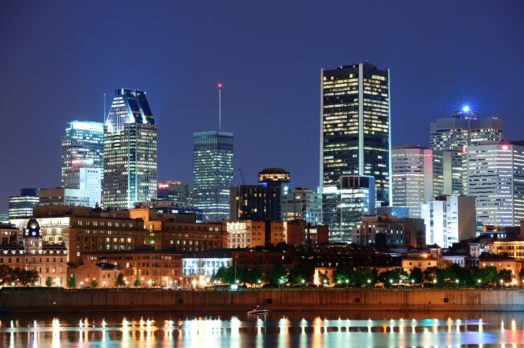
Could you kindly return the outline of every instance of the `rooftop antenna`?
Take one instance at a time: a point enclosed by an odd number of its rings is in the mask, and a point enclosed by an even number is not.
[[[106,121],[106,116],[107,118],[106,109],[106,94],[104,91],[103,98],[104,102],[103,103],[103,112],[104,124]]]
[[[218,129],[219,131],[221,130],[222,114],[221,100],[222,96],[222,92],[223,84],[220,82],[217,83],[218,95],[218,105],[219,125]]]

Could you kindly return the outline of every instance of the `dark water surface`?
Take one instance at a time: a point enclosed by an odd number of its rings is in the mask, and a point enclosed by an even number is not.
[[[333,311],[303,312],[271,312],[265,316],[253,317],[241,312],[195,314],[185,313],[149,312],[141,313],[103,313],[46,315],[16,314],[0,316],[0,347],[201,347],[211,348],[216,347],[409,347],[414,346],[423,347],[442,346],[455,347],[465,345],[485,347],[519,347],[524,345],[524,313],[487,313],[465,312],[448,313],[436,312],[337,312]]]

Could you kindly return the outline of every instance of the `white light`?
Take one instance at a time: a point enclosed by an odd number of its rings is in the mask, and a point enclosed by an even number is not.
[[[464,113],[469,113],[471,110],[470,106],[466,104],[464,106],[463,104],[462,111]]]

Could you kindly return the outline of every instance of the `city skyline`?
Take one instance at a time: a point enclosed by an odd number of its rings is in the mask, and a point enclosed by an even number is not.
[[[235,171],[241,167],[249,183],[255,183],[257,171],[266,167],[281,166],[293,173],[295,185],[313,188],[318,184],[318,79],[320,69],[366,61],[392,70],[392,145],[415,144],[428,145],[429,122],[448,115],[467,102],[484,117],[494,114],[504,119],[505,139],[518,140],[518,85],[523,71],[519,64],[523,55],[523,48],[514,44],[523,32],[523,25],[518,21],[519,5],[501,7],[496,4],[466,2],[454,5],[454,11],[443,11],[440,6],[411,4],[377,6],[377,14],[385,23],[370,31],[378,40],[372,44],[357,36],[355,48],[333,45],[342,37],[358,30],[360,19],[353,23],[338,24],[343,12],[336,13],[326,28],[309,28],[307,23],[317,17],[313,7],[306,4],[298,9],[297,30],[290,30],[284,18],[297,10],[295,5],[282,5],[282,17],[263,7],[258,9],[262,19],[254,18],[251,12],[243,19],[237,14],[247,8],[231,9],[231,15],[212,4],[184,6],[201,9],[197,23],[210,22],[199,29],[179,15],[185,8],[174,5],[150,10],[159,20],[138,34],[146,49],[131,57],[127,45],[131,39],[120,36],[126,30],[122,23],[140,15],[116,5],[89,4],[81,16],[75,8],[63,3],[59,12],[56,5],[24,7],[14,4],[2,4],[2,33],[11,32],[15,35],[0,34],[11,55],[0,58],[0,64],[11,66],[0,85],[0,98],[6,115],[14,115],[5,141],[12,143],[25,136],[26,141],[15,150],[4,148],[0,155],[11,160],[16,170],[3,174],[3,182],[0,186],[0,211],[7,211],[7,196],[17,194],[22,187],[59,187],[60,138],[65,122],[75,119],[103,121],[103,94],[110,96],[114,88],[128,87],[146,90],[158,118],[159,130],[159,180],[180,179],[187,183],[191,182],[191,137],[193,132],[217,127],[215,83],[224,81],[223,128],[235,132],[237,147]],[[414,17],[398,24],[406,7],[415,9],[428,23]],[[89,18],[101,13],[114,19],[94,28]],[[513,73],[504,75],[486,67],[502,61]],[[276,141],[262,146],[263,136],[271,129]],[[159,32],[182,33],[166,46],[167,37]],[[17,25],[24,9],[24,31],[9,30]],[[65,20],[52,23],[46,13],[54,13]],[[318,39],[330,46],[331,50],[318,50]],[[259,68],[245,75],[245,69],[255,63]],[[385,32],[384,28],[394,23],[397,32]],[[406,123],[422,131],[412,133],[405,127]],[[56,52],[67,52],[63,65]],[[56,35],[54,42],[44,41],[45,35]],[[435,52],[458,52],[449,58]],[[27,98],[35,100],[34,107],[23,101]],[[39,167],[38,175],[29,169],[31,165]],[[241,33],[236,28],[246,25],[247,33]],[[432,74],[431,65],[439,70],[439,74]],[[220,26],[225,20],[233,20],[231,24]],[[15,64],[16,60],[24,61],[24,67]],[[490,41],[489,51],[481,45]],[[255,123],[260,131],[250,132]],[[420,33],[411,33],[415,24]],[[492,85],[507,86],[493,90]],[[177,160],[170,160],[176,151]]]

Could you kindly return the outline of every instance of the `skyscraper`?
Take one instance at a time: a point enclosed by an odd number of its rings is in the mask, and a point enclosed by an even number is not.
[[[103,205],[108,208],[132,208],[136,202],[144,202],[157,198],[157,127],[146,97],[146,93],[138,90],[117,89],[105,123],[104,132],[104,170],[103,193]]]
[[[430,124],[430,143],[435,159],[440,165],[435,166],[434,174],[437,182],[441,181],[442,192],[436,192],[436,195],[466,194],[466,177],[464,159],[465,152],[467,147],[483,141],[500,141],[502,138],[502,120],[496,117],[480,119],[478,113],[471,110],[470,106],[464,105],[461,110],[454,113],[450,117],[446,118],[438,119]]]
[[[75,120],[68,122],[65,134],[62,138],[62,153],[61,158],[62,162],[61,169],[61,178],[62,186],[66,187],[66,183],[77,180],[76,178],[70,179],[69,177],[76,174],[73,168],[87,167],[94,168],[98,168],[102,171],[103,165],[104,137],[104,126],[102,122],[84,121]]]
[[[351,241],[352,231],[334,232],[342,225],[331,225],[335,220],[332,215],[338,203],[336,191],[339,178],[346,175],[363,176],[373,176],[375,183],[377,205],[389,205],[391,201],[391,137],[390,86],[389,69],[382,70],[368,63],[338,67],[334,69],[321,71],[321,112],[320,173],[322,190],[323,220],[330,228],[330,240],[336,240],[335,234],[349,239],[337,241]]]
[[[35,188],[27,188],[23,189],[22,188],[19,196],[9,196],[9,208],[8,215],[9,219],[33,217],[33,207],[39,205],[39,189]]]
[[[220,221],[228,219],[230,210],[229,206],[230,200],[230,189],[233,184],[233,133],[220,131],[210,131],[206,132],[198,132],[193,134],[193,205],[204,212],[204,217],[206,221]]]
[[[498,142],[485,142],[467,147],[466,163],[467,174],[467,190],[470,196],[475,197],[478,220],[484,225],[489,225],[498,227],[513,226],[519,226],[524,217],[524,141],[502,141]]]
[[[393,198],[393,206],[398,207],[407,207],[409,210],[409,217],[416,218],[420,218],[420,214],[421,204],[425,203],[433,198],[433,157],[432,150],[419,146],[399,146],[393,148],[392,153]]]

